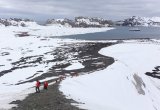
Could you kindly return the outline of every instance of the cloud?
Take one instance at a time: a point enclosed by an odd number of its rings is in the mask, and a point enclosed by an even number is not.
[[[94,16],[106,18],[111,19],[120,19],[134,15],[143,16],[156,16],[160,15],[160,10],[159,6],[160,2],[159,0],[113,0],[6,0],[2,1],[2,0],[0,2],[0,17],[25,17],[41,20],[49,18],[56,18],[60,17],[64,18],[67,17],[71,18],[77,16]]]

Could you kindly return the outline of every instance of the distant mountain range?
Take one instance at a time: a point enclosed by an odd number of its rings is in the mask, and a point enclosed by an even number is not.
[[[127,19],[115,22],[116,25],[123,26],[160,26],[160,17],[141,17],[133,16],[129,18],[127,18]]]
[[[75,17],[74,21],[66,18],[64,19],[50,19],[46,21],[45,25],[49,26],[50,25],[58,25],[68,27],[79,27],[84,28],[93,27],[97,27],[101,28],[102,27],[119,26],[159,26],[160,28],[160,17],[142,17],[132,16],[132,17],[122,20],[118,21],[106,20],[102,18],[94,17],[95,18],[87,17]],[[8,19],[0,19],[0,26],[20,26],[25,27],[30,26],[37,25],[39,24],[34,21],[29,19],[27,19],[12,18]]]
[[[123,20],[117,21],[105,20],[102,18],[97,18],[81,17],[76,17],[74,21],[73,20],[65,19],[56,19],[48,20],[46,24],[48,25],[55,24],[59,24],[71,27],[85,27],[83,28],[88,27],[100,27],[117,26],[160,26],[160,17],[143,17],[133,16],[131,17]]]
[[[59,24],[64,25],[70,27],[81,27],[85,28],[90,27],[104,27],[113,26],[113,22],[110,20],[105,20],[102,18],[97,18],[83,17],[75,17],[75,20],[63,19],[52,19],[47,21],[46,24],[48,25]]]

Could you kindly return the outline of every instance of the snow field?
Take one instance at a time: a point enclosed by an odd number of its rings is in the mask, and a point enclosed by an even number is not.
[[[60,90],[68,97],[85,104],[79,104],[79,107],[90,110],[108,110],[106,109],[113,110],[151,110],[160,109],[160,81],[157,79],[152,78],[146,75],[145,76],[145,72],[149,72],[153,70],[156,66],[160,65],[160,57],[159,59],[160,51],[160,45],[154,44],[156,43],[146,42],[142,43],[138,42],[129,42],[115,45],[102,49],[99,53],[104,55],[113,57],[115,59],[115,63],[111,65],[106,69],[89,74],[81,76],[74,78],[68,78],[61,83]]]

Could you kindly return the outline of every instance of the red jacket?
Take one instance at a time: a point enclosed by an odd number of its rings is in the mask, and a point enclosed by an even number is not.
[[[46,80],[44,83],[44,87],[48,87],[48,82]]]
[[[40,87],[40,82],[38,80],[36,83],[36,87]]]

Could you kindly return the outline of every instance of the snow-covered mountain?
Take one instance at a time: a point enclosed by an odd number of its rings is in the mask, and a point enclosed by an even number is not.
[[[25,19],[15,18],[5,19],[1,18],[0,21],[0,26],[20,26],[25,27],[29,26],[38,25],[37,23],[29,19]]]
[[[103,18],[99,18],[95,17],[97,18],[83,17],[75,17],[75,20],[65,19],[67,18],[63,19],[55,19],[47,20],[46,24],[49,25],[53,25],[57,24],[56,25],[58,24],[69,27],[85,27],[83,28],[90,27],[106,27],[111,26],[113,25],[112,21],[108,20],[104,20]]]
[[[121,21],[117,21],[116,23],[117,25],[126,26],[160,26],[160,17],[143,17],[133,16],[131,17]]]
[[[65,18],[66,19],[48,19],[45,24],[45,25],[50,26],[57,25],[55,26],[62,27],[79,27],[83,28],[98,27],[109,27],[114,25],[125,26],[160,26],[160,17],[144,17],[132,16],[132,17],[122,20],[114,22],[111,20],[106,20],[102,18],[94,17],[75,17],[75,19],[73,20]],[[33,26],[37,26],[38,24],[38,23],[32,20],[28,19],[13,18],[7,19],[0,18],[0,26],[19,26],[24,27]]]
[[[104,18],[99,18],[95,17],[97,18],[82,17],[76,17],[75,20],[76,25],[79,27],[107,27],[113,25],[112,21],[103,19]]]
[[[51,19],[47,20],[46,25],[58,25],[68,27],[75,27],[75,25],[74,21],[70,20],[66,18],[64,19]]]

